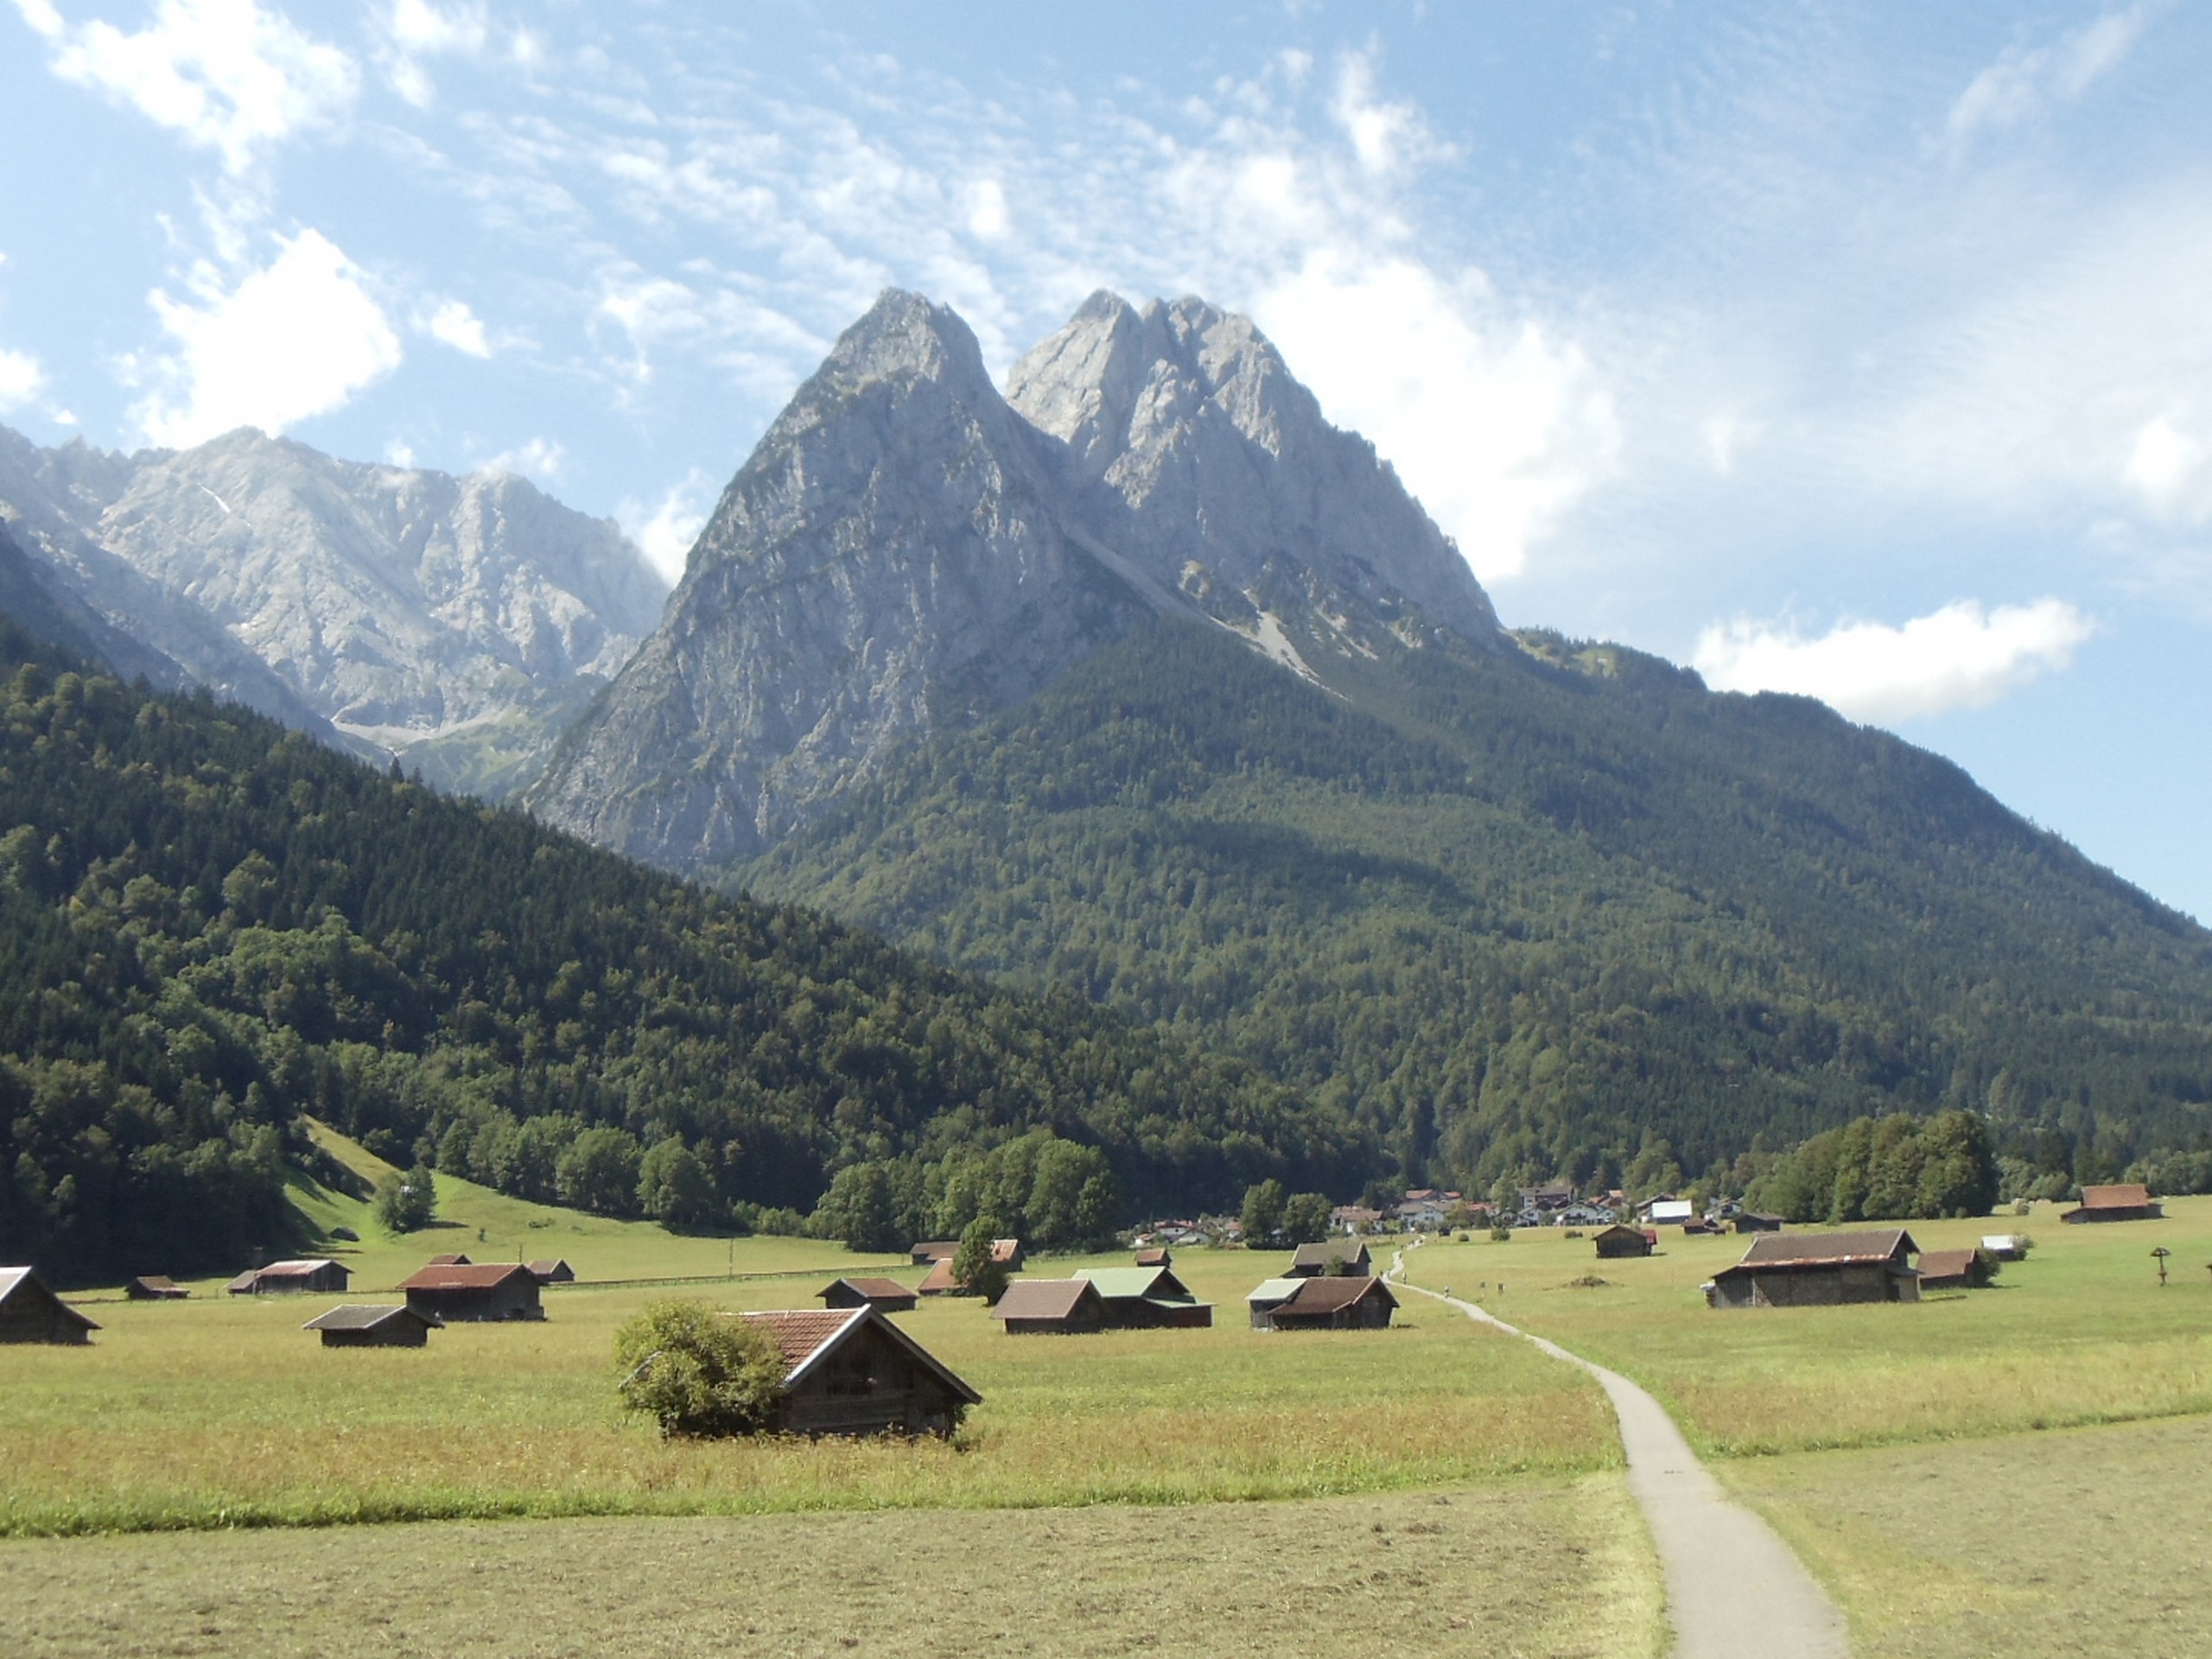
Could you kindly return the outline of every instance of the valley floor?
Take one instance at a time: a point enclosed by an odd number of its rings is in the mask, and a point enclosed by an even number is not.
[[[87,1656],[503,1656],[879,1655],[889,1659],[963,1659],[977,1653],[1099,1656],[1161,1652],[1333,1655],[1368,1649],[1387,1630],[1434,1655],[1541,1654],[1564,1659],[1644,1659],[1661,1651],[1657,1576],[1643,1530],[1618,1474],[1413,1495],[1255,1504],[410,1525],[367,1529],[149,1535],[0,1543],[10,1654],[26,1659]]]

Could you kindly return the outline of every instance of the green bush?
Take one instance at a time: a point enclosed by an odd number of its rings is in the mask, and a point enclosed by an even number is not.
[[[436,1201],[434,1177],[430,1170],[420,1165],[406,1173],[395,1170],[386,1174],[376,1187],[372,1210],[379,1224],[394,1234],[410,1232],[426,1227],[435,1218]]]
[[[695,1300],[666,1300],[654,1302],[618,1332],[615,1342],[618,1394],[625,1408],[652,1416],[664,1436],[708,1438],[757,1433],[773,1420],[785,1371],[781,1349],[768,1331],[740,1317],[721,1313]]]

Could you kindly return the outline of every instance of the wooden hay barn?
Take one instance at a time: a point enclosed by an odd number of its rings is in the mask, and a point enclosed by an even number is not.
[[[1777,1215],[1745,1211],[1738,1212],[1732,1219],[1732,1230],[1738,1235],[1782,1231],[1784,1218]]]
[[[1090,1281],[1079,1278],[1065,1280],[1025,1280],[1009,1286],[999,1303],[989,1311],[989,1317],[1001,1321],[1007,1334],[1085,1334],[1108,1328],[1108,1305]]]
[[[577,1278],[572,1265],[563,1258],[535,1260],[528,1263],[529,1271],[543,1285],[575,1283]]]
[[[428,1266],[401,1283],[409,1306],[446,1321],[479,1322],[542,1319],[544,1316],[540,1299],[541,1283],[526,1265],[513,1263]]]
[[[283,1260],[241,1274],[229,1282],[227,1288],[230,1294],[345,1294],[350,1287],[351,1270],[343,1264],[330,1259]]]
[[[473,1265],[471,1258],[464,1253],[439,1254],[431,1257],[428,1265],[435,1267],[443,1266],[460,1266]]]
[[[1328,1274],[1364,1276],[1373,1274],[1372,1257],[1366,1244],[1358,1239],[1346,1237],[1298,1246],[1293,1262],[1284,1277],[1305,1277]]]
[[[1978,1249],[1922,1251],[1917,1262],[1920,1290],[1962,1289],[1986,1287],[1997,1270],[1989,1258]]]
[[[1272,1316],[1275,1310],[1292,1299],[1309,1280],[1282,1277],[1265,1281],[1249,1294],[1246,1299],[1251,1329],[1263,1331],[1272,1329]]]
[[[930,1296],[962,1294],[965,1288],[954,1278],[950,1256],[937,1259],[916,1287],[918,1296]]]
[[[910,1247],[910,1256],[912,1266],[927,1266],[940,1261],[949,1261],[957,1251],[959,1242],[956,1240],[918,1241]]]
[[[175,1283],[173,1280],[164,1275],[140,1275],[126,1281],[123,1287],[126,1299],[132,1300],[170,1300],[188,1299],[189,1290]]]
[[[1764,1235],[1755,1239],[1740,1262],[1716,1274],[1707,1288],[1708,1305],[1716,1307],[1767,1307],[1918,1300],[1917,1275],[1908,1261],[1919,1249],[1904,1229],[1886,1229],[1824,1236]]]
[[[406,1305],[341,1305],[306,1323],[302,1329],[318,1332],[325,1348],[374,1347],[425,1347],[429,1330],[442,1327],[444,1321],[435,1314]]]
[[[1267,1330],[1352,1330],[1388,1328],[1400,1303],[1382,1280],[1371,1276],[1321,1277],[1301,1279],[1296,1294],[1270,1312]]]
[[[982,1402],[976,1391],[872,1307],[845,1310],[804,1310],[753,1313],[739,1316],[771,1332],[782,1350],[787,1368],[779,1409],[771,1427],[777,1431],[808,1434],[950,1434],[966,1408]]]
[[[1596,1233],[1593,1237],[1596,1255],[1602,1260],[1649,1256],[1656,1246],[1656,1231],[1617,1224]]]
[[[96,1322],[61,1300],[30,1267],[0,1268],[0,1343],[80,1345],[88,1344],[90,1332],[101,1328]]]
[[[1166,1268],[1172,1266],[1173,1257],[1171,1250],[1165,1246],[1144,1249],[1136,1251],[1134,1259],[1135,1265],[1140,1268]]]
[[[1212,1305],[1199,1302],[1170,1268],[1078,1268],[1075,1277],[1090,1282],[1104,1302],[1108,1327],[1121,1329],[1165,1328],[1210,1328],[1212,1323]]]
[[[885,1313],[912,1311],[917,1303],[916,1291],[893,1280],[883,1278],[838,1278],[817,1293],[825,1307],[839,1309],[868,1306]]]
[[[2145,1185],[2139,1183],[2084,1185],[2079,1207],[2062,1213],[2059,1219],[2065,1224],[2094,1223],[2162,1218],[2163,1208],[2151,1198]]]

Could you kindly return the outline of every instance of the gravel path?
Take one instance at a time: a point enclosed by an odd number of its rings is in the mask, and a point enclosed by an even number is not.
[[[1676,1634],[1672,1659],[1739,1659],[1751,1652],[1765,1659],[1848,1659],[1845,1623],[1834,1605],[1781,1538],[1759,1517],[1727,1497],[1701,1465],[1657,1400],[1628,1379],[1498,1319],[1478,1306],[1404,1283],[1402,1253],[1392,1271],[1401,1287],[1443,1301],[1476,1319],[1532,1342],[1547,1354],[1589,1371],[1600,1382],[1617,1411],[1626,1454],[1629,1487],[1647,1516],[1664,1572],[1669,1619]]]

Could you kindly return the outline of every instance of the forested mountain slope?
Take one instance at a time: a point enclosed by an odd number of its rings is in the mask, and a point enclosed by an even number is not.
[[[500,810],[449,800],[348,760],[232,704],[137,691],[0,620],[0,1260],[35,1260],[61,1274],[212,1268],[281,1242],[284,1160],[306,1152],[296,1116],[309,1111],[397,1160],[428,1156],[505,1191],[623,1213],[639,1205],[639,1160],[677,1140],[701,1219],[814,1203],[838,1168],[893,1162],[915,1192],[925,1165],[1041,1127],[1084,1147],[1131,1205],[1219,1204],[1267,1173],[1308,1185],[1357,1184],[1371,1153],[1292,1091],[1071,998],[1036,1001],[934,968],[816,914],[713,896]]]
[[[2203,1145],[2212,1112],[2212,937],[2003,808],[1955,766],[1801,698],[1711,695],[1694,677],[1633,652],[1528,635],[1520,652],[1312,652],[1333,690],[1306,683],[1205,627],[1162,623],[1095,656],[1033,701],[970,731],[910,750],[814,828],[732,874],[757,894],[810,901],[956,963],[1035,988],[1058,984],[1243,1055],[1382,1138],[1411,1178],[1482,1185],[1516,1174],[1605,1176],[1680,1161],[1689,1173],[1865,1115],[1960,1104],[1988,1114],[2001,1149],[2044,1167],[2094,1177],[2153,1148]]]

